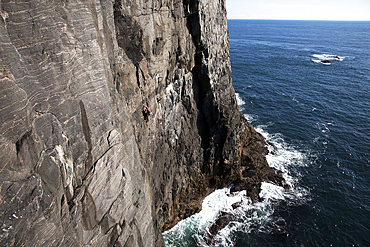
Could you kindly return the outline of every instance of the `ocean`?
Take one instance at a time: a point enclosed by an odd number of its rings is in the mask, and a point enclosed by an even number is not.
[[[173,228],[163,233],[166,246],[365,246],[370,246],[370,22],[295,21],[253,20],[228,20],[232,76],[240,110],[258,131],[263,134],[270,145],[270,150],[277,150],[266,157],[270,166],[283,170],[285,179],[292,186],[289,191],[264,181],[260,195],[263,201],[253,204],[245,196],[245,190],[231,195],[228,188],[215,191],[204,200],[202,211],[180,222]],[[231,222],[215,236],[211,237],[208,230],[222,210],[235,216],[236,220]],[[241,202],[240,207],[233,209],[230,204]]]

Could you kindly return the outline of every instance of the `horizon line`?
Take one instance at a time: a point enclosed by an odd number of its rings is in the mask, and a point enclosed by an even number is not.
[[[370,18],[369,20],[336,20],[318,19],[261,19],[243,18],[227,18],[227,20],[253,20],[270,21],[324,21],[341,22],[370,22]]]

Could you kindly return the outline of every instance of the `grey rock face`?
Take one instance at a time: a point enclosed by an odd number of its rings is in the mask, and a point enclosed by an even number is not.
[[[215,188],[235,180],[239,175],[241,151],[257,135],[238,111],[231,77],[225,5],[224,1],[204,0],[143,0],[91,0],[17,1],[0,0],[0,178],[0,246],[164,246],[161,230],[172,226],[179,220],[200,210],[202,199]],[[151,113],[146,122],[143,113],[143,104],[149,106]]]

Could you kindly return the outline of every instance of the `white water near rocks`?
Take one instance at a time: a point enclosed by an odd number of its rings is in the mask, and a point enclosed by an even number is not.
[[[256,203],[252,203],[250,199],[246,196],[246,191],[231,193],[229,188],[220,189],[215,191],[204,199],[201,212],[181,221],[171,229],[163,233],[165,243],[167,247],[183,246],[234,246],[234,235],[238,232],[249,233],[253,231],[265,232],[274,231],[284,231],[284,219],[280,217],[273,217],[275,207],[279,205],[280,201],[288,201],[287,204],[293,203],[300,204],[309,198],[309,190],[301,187],[298,184],[300,175],[294,167],[306,165],[307,159],[304,154],[294,148],[286,143],[280,134],[270,134],[264,131],[264,126],[257,126],[256,130],[261,133],[269,144],[269,153],[266,158],[270,166],[281,170],[286,181],[290,185],[290,189],[285,189],[279,186],[266,182],[262,182],[260,196],[263,201]],[[210,226],[214,223],[222,211],[232,215],[234,219],[227,226],[212,237],[209,231]],[[244,101],[237,95],[238,105],[243,110]],[[247,115],[246,118],[253,123],[255,117]],[[239,203],[239,206],[233,209],[232,204]]]

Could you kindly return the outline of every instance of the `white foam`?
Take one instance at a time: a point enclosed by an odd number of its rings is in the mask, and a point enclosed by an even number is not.
[[[283,228],[284,219],[277,217],[270,217],[274,212],[274,205],[283,200],[289,205],[294,204],[298,201],[304,201],[309,193],[307,189],[298,186],[298,179],[300,176],[297,171],[292,172],[296,166],[305,166],[307,159],[304,154],[293,147],[287,144],[281,134],[270,134],[264,131],[264,125],[256,128],[271,145],[268,147],[271,151],[266,157],[267,161],[271,167],[281,170],[286,181],[291,187],[290,189],[285,189],[272,183],[262,182],[260,196],[263,201],[252,204],[250,199],[246,197],[246,191],[230,194],[230,189],[226,188],[215,191],[204,199],[201,212],[181,221],[173,228],[163,233],[166,246],[233,246],[234,233],[241,231],[247,233],[254,231],[265,232],[271,231],[272,228]],[[206,240],[209,236],[209,228],[217,218],[221,211],[231,213],[236,220],[231,222],[227,226],[217,233],[211,244]],[[232,204],[239,201],[239,206],[233,210]]]
[[[240,107],[246,104],[245,103],[245,102],[241,97],[239,93],[235,93],[238,106]]]
[[[261,198],[266,199],[270,199],[283,200],[285,199],[284,194],[284,188],[281,187],[270,183],[264,182],[262,182],[261,187],[261,191],[259,195]]]
[[[206,238],[208,234],[207,235],[207,230],[213,223],[217,218],[221,211],[229,212],[233,210],[231,205],[237,202],[244,202],[249,203],[249,200],[245,196],[247,191],[242,191],[234,193],[230,193],[230,188],[224,188],[215,191],[205,198],[202,204],[202,210],[188,218],[181,221],[179,223],[169,230],[164,232],[163,234],[165,241],[165,246],[178,246],[180,242],[182,246],[191,246],[190,242],[193,237],[199,245],[203,246],[207,246]]]
[[[317,128],[321,130],[321,132],[325,133],[330,132],[330,130],[327,125],[331,125],[331,123],[325,124],[327,123],[321,123],[317,122],[316,124]]]
[[[244,114],[244,116],[248,121],[248,122],[252,123],[254,121],[259,117],[257,116],[256,116],[249,114]]]
[[[321,60],[312,59],[313,62],[322,64],[326,65],[330,65],[332,64],[328,61],[324,62]]]
[[[273,228],[282,228],[281,224],[274,224],[277,222],[284,223],[284,219],[270,216],[274,213],[274,205],[283,200],[286,201],[287,205],[292,205],[304,203],[308,198],[309,190],[298,185],[300,175],[295,168],[298,166],[306,166],[308,159],[304,154],[292,146],[287,144],[281,134],[270,134],[264,130],[264,125],[254,128],[263,135],[267,142],[271,144],[268,148],[271,152],[265,157],[270,166],[282,171],[286,182],[291,186],[290,189],[285,189],[272,183],[262,182],[260,196],[263,201],[253,204],[242,204],[241,207],[234,210],[233,214],[237,215],[239,222],[234,222],[223,229],[216,235],[217,246],[233,246],[232,239],[235,231],[249,233],[252,231],[269,232]]]
[[[260,196],[263,200],[254,204],[250,203],[242,202],[239,207],[230,212],[236,220],[231,222],[216,235],[212,246],[234,246],[233,238],[235,232],[239,232],[250,233],[253,231],[264,232],[268,232],[272,229],[268,225],[273,225],[277,228],[277,224],[274,224],[274,221],[284,221],[280,218],[271,218],[271,216],[274,212],[274,207],[273,205],[286,198],[285,193],[283,188],[273,184],[265,182],[262,182]]]
[[[334,55],[328,54],[313,54],[312,56],[319,59],[319,61],[324,60],[335,60],[342,61],[346,58],[343,56]]]
[[[308,163],[308,159],[306,155],[292,146],[286,143],[282,135],[278,133],[276,134],[270,134],[264,130],[262,126],[255,128],[258,132],[262,134],[266,140],[269,144],[268,148],[270,152],[266,157],[266,159],[270,167],[272,167],[283,172],[283,176],[286,182],[291,188],[285,196],[292,199],[292,194],[294,199],[299,199],[294,197],[294,195],[297,191],[302,189],[296,186],[299,181],[298,180],[301,175],[297,171],[296,167],[305,167]],[[304,195],[306,195],[310,192],[306,191]]]
[[[318,59],[312,59],[313,62],[318,63],[322,63],[322,61]]]

